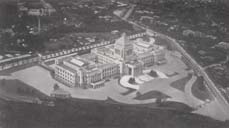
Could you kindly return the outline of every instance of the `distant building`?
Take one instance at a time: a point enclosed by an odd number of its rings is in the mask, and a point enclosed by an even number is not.
[[[37,16],[47,16],[48,15],[49,16],[56,11],[54,8],[31,8],[27,10],[28,15]]]
[[[27,64],[36,63],[40,61],[40,57],[39,57],[36,55],[25,54],[25,55],[16,56],[8,58],[4,58],[0,60],[0,71],[8,69],[15,67],[20,66]]]
[[[20,12],[25,12],[29,15],[34,16],[48,16],[46,15],[50,16],[52,13],[56,12],[56,9],[51,6],[52,5],[48,3],[43,0],[39,0],[41,1],[32,1],[22,2],[18,3],[18,8]]]
[[[44,15],[44,13],[43,9],[28,9],[28,13],[27,11],[28,15],[36,16],[40,16]]]
[[[79,87],[87,86],[91,87],[96,88],[104,83],[106,79],[117,76],[124,75],[132,75],[133,77],[141,75],[145,67],[150,66],[157,64],[166,63],[165,55],[165,51],[164,47],[154,44],[155,41],[152,37],[148,42],[140,39],[133,41],[128,39],[125,33],[119,38],[115,42],[115,44],[108,45],[103,47],[99,47],[91,50],[91,54],[88,54],[80,56],[62,59],[56,61],[55,77],[68,85],[73,87],[76,86],[81,86]]]
[[[56,12],[55,8],[52,7],[51,4],[50,4],[46,2],[44,1],[46,0],[40,0],[43,6],[45,14],[47,15],[51,15],[52,13]]]

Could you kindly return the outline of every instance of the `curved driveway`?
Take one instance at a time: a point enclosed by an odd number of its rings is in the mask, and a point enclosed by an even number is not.
[[[189,80],[185,87],[185,92],[189,99],[189,101],[193,108],[194,107],[195,108],[200,105],[204,103],[205,102],[195,97],[192,92],[192,87],[194,83],[197,79],[197,77],[192,75],[191,79]]]

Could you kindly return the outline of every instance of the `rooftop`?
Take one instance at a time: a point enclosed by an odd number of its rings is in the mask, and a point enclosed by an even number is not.
[[[8,58],[3,57],[3,58],[0,59],[0,65],[3,64],[15,62],[19,60],[27,59],[31,58],[36,57],[36,55],[26,54],[24,55],[16,56]]]
[[[74,59],[72,59],[69,61],[76,65],[81,67],[86,64],[82,61],[78,59],[72,58]]]
[[[134,43],[140,46],[148,48],[149,47],[153,45],[154,45],[155,41],[155,39],[153,38],[149,38],[149,41],[145,41],[144,39],[140,38],[139,38],[134,41],[137,43]]]
[[[115,45],[119,45],[124,47],[131,44],[130,40],[127,38],[126,33],[123,33],[120,38],[119,38],[115,41]]]
[[[88,72],[93,72],[97,70],[96,63],[90,63],[90,60],[86,61],[86,59],[84,60],[79,57],[74,57],[76,58],[68,58],[61,60],[59,64],[57,65],[59,66],[66,69],[67,70],[71,72],[76,73],[78,69]]]
[[[129,61],[128,64],[135,65],[141,64],[139,63],[141,62],[134,60],[133,61]]]
[[[147,48],[151,47],[152,45],[148,43],[142,42],[137,42],[136,45]]]
[[[106,63],[108,64],[103,64],[97,65],[97,68],[101,69],[114,66],[118,64],[112,63]]]
[[[76,73],[78,72],[75,70],[75,69],[65,65],[63,62],[61,62],[57,64],[59,66],[71,72]]]
[[[138,54],[138,57],[144,57],[148,56],[153,53],[155,52],[153,51],[149,51],[147,52],[146,52]]]
[[[84,54],[79,57],[90,60],[97,57],[95,56],[97,55],[90,53],[88,54]]]

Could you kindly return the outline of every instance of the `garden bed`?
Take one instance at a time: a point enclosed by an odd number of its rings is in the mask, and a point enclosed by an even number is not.
[[[203,100],[204,101],[207,99],[211,99],[211,96],[210,96],[208,91],[204,84],[203,83],[200,77],[199,76],[195,82],[192,87],[192,91],[193,95],[199,99]]]
[[[135,98],[135,99],[140,100],[155,99],[153,98],[158,99],[163,99],[171,97],[158,91],[151,91],[149,92],[148,92],[144,94],[142,94],[138,93],[138,94]]]
[[[170,84],[170,86],[179,90],[183,92],[184,92],[185,88],[185,84],[191,79],[192,75],[190,73],[189,75],[185,77],[175,81]]]
[[[35,97],[40,98],[47,98],[49,97],[44,94],[40,92],[34,88],[26,84],[19,80],[7,80],[3,79],[1,80],[0,81],[0,87],[1,91],[3,91],[7,93],[8,95],[17,96],[23,96],[37,98]]]

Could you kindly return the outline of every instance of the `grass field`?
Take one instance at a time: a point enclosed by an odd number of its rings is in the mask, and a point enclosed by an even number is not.
[[[31,64],[26,64],[19,66],[15,67],[2,71],[0,71],[0,75],[3,76],[8,76],[12,73],[16,71],[17,71],[30,67],[37,65],[37,63],[29,63]]]
[[[168,96],[167,95],[162,93],[158,91],[151,91],[149,92],[148,92],[144,94],[140,94],[134,99],[140,100],[144,100],[156,98],[156,99],[161,98],[159,99],[168,98],[170,97]]]
[[[205,101],[207,99],[211,99],[211,97],[207,89],[200,78],[198,77],[194,84],[193,84],[192,88],[192,92],[194,96],[200,99]]]
[[[3,79],[1,80],[0,81],[0,87],[1,91],[7,92],[6,93],[7,95],[20,96],[32,97],[37,98],[35,97],[42,98],[46,98],[48,97],[34,88],[30,86],[29,86],[21,81],[19,80],[7,80]]]
[[[170,86],[177,89],[183,92],[184,92],[185,84],[190,80],[192,75],[190,73],[189,75],[185,77],[173,82],[169,85],[172,85]]]
[[[123,96],[124,94],[124,96],[136,91],[135,89],[128,88],[127,87],[128,91],[121,93]]]

